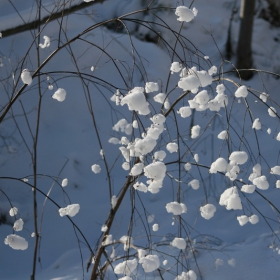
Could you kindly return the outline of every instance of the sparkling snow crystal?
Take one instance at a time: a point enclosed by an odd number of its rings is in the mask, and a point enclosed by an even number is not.
[[[52,96],[52,98],[58,100],[56,101],[63,102],[65,100],[66,96],[66,91],[64,89],[60,88],[58,88],[58,89]]]
[[[5,244],[10,246],[12,248],[16,250],[26,250],[28,247],[28,242],[23,238],[15,234],[11,234],[7,236],[4,241]]]
[[[32,82],[32,77],[28,69],[24,69],[21,74],[21,78],[24,84],[30,85]]]
[[[71,204],[64,208],[60,208],[59,211],[60,216],[62,217],[66,215],[70,216],[71,217],[75,216],[79,211],[80,209],[80,205],[78,204]]]

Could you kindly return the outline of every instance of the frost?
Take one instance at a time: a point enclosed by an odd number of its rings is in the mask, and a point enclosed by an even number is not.
[[[209,173],[225,172],[227,169],[228,165],[227,161],[223,158],[219,158],[214,162],[212,163],[210,169],[209,168]]]
[[[198,137],[200,132],[201,127],[198,125],[196,125],[192,127],[191,132],[191,138],[193,139]]]
[[[177,152],[178,150],[178,144],[176,143],[168,143],[166,147],[167,150],[171,153]]]
[[[276,117],[276,112],[277,112],[275,108],[274,107],[270,107],[268,110],[268,112],[269,116],[274,117]]]
[[[280,166],[276,166],[272,168],[271,169],[270,173],[276,175],[280,175]]]
[[[4,241],[5,244],[10,246],[12,248],[16,250],[26,250],[28,247],[28,242],[23,238],[15,234],[11,234],[7,236]]]
[[[249,221],[251,224],[255,224],[259,222],[259,219],[257,215],[253,214],[253,215],[249,217]]]
[[[128,135],[132,134],[132,125],[128,123],[125,119],[122,119],[120,120],[114,125],[112,129],[115,131],[119,131],[120,130],[122,132],[126,133]],[[116,144],[115,142],[114,144]]]
[[[232,210],[230,209],[236,210],[240,209],[241,211],[242,207],[241,200],[238,194],[238,191],[236,187],[232,187],[227,189],[221,194],[219,204],[226,207],[227,210]]]
[[[260,130],[261,128],[261,121],[260,123],[259,118],[258,118],[256,119],[255,119],[252,125],[252,129]]]
[[[68,180],[66,177],[64,180],[63,178],[61,185],[62,187],[66,187],[68,184]]]
[[[181,71],[182,69],[182,64],[178,62],[173,62],[171,65],[170,70],[172,75],[175,71],[176,73]]]
[[[159,89],[158,83],[151,82],[147,82],[145,86],[145,89],[146,93],[155,92],[153,91],[158,91]]]
[[[260,94],[260,99],[264,102],[268,101],[267,100],[267,98],[269,95],[263,92],[263,93]]]
[[[32,82],[32,77],[28,69],[24,69],[21,74],[21,78],[24,84],[30,85]]]
[[[186,213],[187,211],[187,206],[186,208],[185,204],[176,202],[171,202],[166,204],[166,209],[168,213],[173,213],[175,215],[181,215],[182,213]]]
[[[187,163],[184,165],[184,169],[187,171],[189,171],[192,167],[193,166],[189,163]]]
[[[135,88],[128,92],[128,94],[124,97],[122,99],[120,104],[123,106],[125,104],[127,104],[130,111],[135,111],[139,113],[141,115],[146,115],[150,113],[150,109],[148,108],[149,104],[146,100],[144,93],[144,88],[140,87],[135,87]]]
[[[155,152],[153,157],[156,161],[157,160],[163,161],[166,156],[166,152],[161,150],[156,152]]]
[[[218,134],[217,138],[221,140],[224,140],[228,138],[228,133],[225,129],[224,131],[222,131]]]
[[[41,44],[40,42],[39,46],[43,49],[50,46],[50,38],[47,36],[43,36],[44,42],[44,44]]]
[[[243,216],[237,216],[237,219],[240,225],[241,226],[245,225],[249,220],[249,218],[245,215],[241,215]]]
[[[178,6],[176,9],[175,13],[178,17],[177,20],[179,21],[183,21],[188,22],[192,21],[197,14],[197,9],[195,8],[192,9],[194,10],[191,10],[188,8],[184,6]]]
[[[128,260],[118,264],[114,269],[114,273],[118,274],[122,274],[130,276],[136,268],[137,266],[137,260],[135,259],[131,260]]]
[[[144,192],[146,193],[148,190],[147,186],[143,183],[142,182],[140,183],[137,182],[133,185],[134,189],[135,189],[139,191]]]
[[[235,95],[237,98],[244,97],[242,98],[246,98],[248,94],[248,90],[247,90],[246,86],[243,85],[241,86],[236,90]]]
[[[10,216],[14,216],[17,215],[18,211],[18,208],[16,207],[14,207],[9,210],[9,214]]]
[[[141,263],[143,268],[146,274],[147,273],[152,272],[160,267],[160,263],[159,259],[157,255],[147,255],[146,257],[142,257],[139,261],[139,263]]]
[[[58,100],[56,101],[63,102],[65,100],[66,96],[66,91],[64,89],[60,88],[58,88],[56,92],[52,95],[52,98]]]
[[[186,241],[182,238],[178,238],[176,237],[171,243],[172,246],[177,248],[183,250],[185,249],[187,244],[186,245]]]
[[[229,158],[229,160],[241,165],[245,163],[248,159],[248,156],[246,152],[242,151],[234,151],[236,152],[232,152]]]
[[[163,104],[167,99],[166,100],[167,96],[165,93],[159,93],[153,97],[154,101],[158,103]]]
[[[23,228],[24,223],[22,219],[21,218],[17,220],[16,220],[14,224],[13,229],[16,231],[21,231]]]
[[[190,186],[195,190],[197,190],[198,189],[200,185],[199,186],[199,181],[196,179],[194,179],[188,183],[188,186]]]
[[[144,164],[142,163],[138,163],[134,165],[131,170],[130,173],[131,176],[136,176],[141,174],[144,167]]]
[[[243,185],[241,189],[242,192],[249,193],[253,193],[255,190],[255,185]]]
[[[158,224],[154,224],[152,227],[153,232],[154,231],[158,231],[159,227]]]
[[[200,207],[201,216],[206,219],[208,220],[209,219],[213,217],[216,211],[216,207],[212,204],[207,204],[204,206]]]
[[[95,164],[91,166],[92,173],[93,172],[96,174],[101,172],[101,167],[97,164]]]
[[[116,208],[115,207],[117,203],[118,198],[117,198],[114,194],[111,199],[111,202],[112,208]]]
[[[75,216],[79,211],[80,209],[80,205],[78,204],[71,204],[64,208],[60,208],[59,211],[60,216],[62,217],[66,215],[70,216],[71,217]]]
[[[122,168],[125,170],[129,170],[130,168],[130,164],[128,162],[124,162],[122,165]]]
[[[253,184],[257,186],[257,188],[264,190],[267,190],[269,188],[269,184],[267,180],[266,176],[263,175],[263,176],[258,177],[253,180]]]
[[[188,106],[184,106],[186,107],[182,107],[176,112],[181,115],[182,118],[185,118],[191,116],[192,112],[191,108]]]
[[[174,280],[197,280],[197,276],[195,272],[193,270],[189,270],[186,274],[186,272],[182,272],[182,274],[177,276]]]

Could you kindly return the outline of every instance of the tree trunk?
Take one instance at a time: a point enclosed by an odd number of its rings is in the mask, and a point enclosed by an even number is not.
[[[237,53],[237,69],[250,69],[253,65],[251,45],[252,38],[253,26],[254,14],[255,0],[241,0],[240,17],[240,26],[238,42]],[[240,71],[239,73],[242,79],[248,80],[252,77],[253,73],[252,71]]]

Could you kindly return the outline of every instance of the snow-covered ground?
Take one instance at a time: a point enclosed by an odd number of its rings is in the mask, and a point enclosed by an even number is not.
[[[77,40],[68,48],[57,53],[41,71],[42,100],[39,131],[37,161],[38,189],[55,201],[56,205],[37,192],[40,241],[36,279],[90,279],[91,266],[88,273],[86,267],[91,254],[86,243],[94,250],[111,208],[111,195],[118,196],[130,171],[134,176],[145,171],[139,182],[145,192],[148,178],[163,186],[158,193],[156,183],[147,193],[131,188],[126,195],[111,229],[112,239],[117,241],[123,236],[131,234],[133,246],[129,251],[138,261],[136,248],[149,248],[145,254],[159,257],[143,257],[131,277],[135,279],[160,279],[156,270],[159,263],[163,279],[175,279],[177,270],[194,270],[198,276],[206,280],[261,279],[278,279],[280,273],[278,248],[279,214],[273,206],[279,207],[279,189],[275,187],[279,176],[270,173],[270,169],[279,164],[279,118],[269,116],[268,107],[272,106],[279,112],[278,80],[260,72],[244,85],[253,90],[246,99],[235,94],[236,86],[225,81],[225,90],[229,103],[226,110],[222,107],[216,115],[208,109],[200,111],[192,110],[192,117],[182,118],[176,111],[189,105],[188,100],[194,100],[202,107],[204,98],[215,98],[217,82],[206,88],[209,94],[196,97],[192,93],[178,103],[165,122],[160,117],[151,119],[155,114],[167,112],[152,98],[161,92],[171,92],[169,99],[171,105],[184,91],[180,88],[173,90],[180,78],[179,73],[172,74],[166,91],[168,77],[172,60],[163,43],[149,43],[138,39],[152,33],[142,28],[135,30],[137,24],[127,21],[129,30],[136,33],[131,38],[136,51],[131,55],[131,39],[122,32],[115,32],[115,26],[97,28],[84,35],[85,41]],[[29,279],[32,269],[34,240],[33,203],[33,169],[31,155],[38,108],[38,79],[34,78],[0,126],[1,143],[0,196],[0,278],[6,280]],[[231,63],[222,62],[233,1],[212,0],[208,1],[196,0],[193,5],[199,12],[191,22],[183,24],[182,34],[191,42],[183,49],[200,50],[195,54],[184,53],[178,46],[178,56],[185,57],[186,64],[207,70],[214,64],[220,72],[232,70]],[[37,69],[37,52],[33,47],[24,64],[20,64],[33,39],[31,31],[0,39],[0,55],[3,65],[0,69],[1,79],[1,106],[7,103],[12,91],[12,72],[19,91],[23,84],[20,77],[22,70],[27,67],[31,74]],[[141,8],[140,1],[109,0],[71,15],[62,24],[69,40],[93,24]],[[280,58],[278,39],[280,32],[262,19],[255,18],[253,44],[254,67],[278,73]],[[154,151],[164,150],[167,155],[162,164],[159,159],[163,154],[158,154],[157,166],[152,166],[152,156],[147,156],[143,166],[139,165],[132,169],[132,162],[128,163],[129,171],[121,167],[125,160],[118,147],[126,147],[127,140],[123,138],[122,145],[109,143],[108,139],[125,137],[130,141],[150,126],[158,131],[151,130],[147,133],[163,135],[156,144]],[[21,19],[6,1],[0,3],[0,29],[5,30],[35,17],[36,7],[32,0],[26,1],[12,1],[22,17]],[[220,196],[228,188],[235,186],[241,189],[243,183],[254,184],[247,179],[258,162],[262,167],[261,175],[267,176],[269,187],[267,191],[265,183],[254,181],[260,194],[242,192],[221,201]],[[40,43],[44,43],[43,36],[50,37],[50,46],[40,50],[41,62],[58,46],[59,21],[52,21],[43,29]],[[208,174],[211,163],[222,156],[227,161],[210,169],[227,173],[224,166],[234,158],[241,170],[234,182],[220,174]],[[136,87],[145,87],[145,82],[157,82],[160,88],[144,95],[139,89],[134,91],[140,99],[126,98],[123,106],[116,106],[117,88],[124,94]],[[29,241],[27,250],[15,250],[4,244],[5,238],[14,232]],[[175,31],[180,29],[175,10],[158,13]],[[19,210],[17,217],[24,221],[23,231],[13,232],[15,218],[9,215],[10,203]],[[238,30],[238,17],[236,13],[232,26],[232,47],[236,47]],[[108,246],[108,255],[115,249],[115,258],[125,254],[123,244]],[[175,119],[182,137],[179,142],[181,164],[173,163],[178,160]],[[175,43],[175,36],[161,28],[160,32],[170,45]],[[223,130],[229,130],[231,142],[226,142],[216,137]],[[251,222],[241,227],[236,216],[251,216]],[[210,212],[201,217],[200,207],[209,204],[215,205],[216,212],[209,206]],[[155,142],[150,140],[140,145],[143,153],[148,152]],[[42,17],[55,7],[52,1],[43,1],[48,9],[42,9]],[[235,154],[229,159],[232,151],[244,150],[250,157],[242,162],[243,155]],[[118,279],[125,275],[117,274],[108,266],[109,279]],[[150,20],[156,18],[137,13],[129,18]],[[110,172],[111,192],[102,153],[101,146]],[[259,117],[262,130],[252,129],[252,123]],[[179,184],[181,201],[186,207],[175,204]],[[64,214],[73,214],[72,220],[83,234],[83,237]],[[263,91],[269,95],[266,104],[258,98]],[[136,119],[139,127],[130,135],[131,123]],[[84,83],[76,74],[76,62],[84,78]],[[124,259],[113,262],[116,273],[124,269],[116,266]],[[231,198],[233,210],[227,210],[224,205]],[[180,254],[186,245],[179,237],[187,241],[187,254]],[[187,172],[183,167],[189,161],[193,167]],[[80,204],[71,209],[58,210],[73,204]],[[133,117],[129,105],[140,115]],[[252,215],[258,215],[259,222],[254,224]],[[227,74],[237,83],[242,83],[233,75]],[[124,117],[128,123],[116,125]],[[103,48],[115,62],[101,52]],[[227,126],[226,116],[230,118],[231,127]],[[182,262],[183,266],[176,267],[177,259]],[[60,40],[67,41],[62,31]],[[179,215],[185,220],[180,226]],[[170,1],[160,1],[165,5],[170,5]],[[75,53],[76,61],[72,59],[71,52]],[[165,167],[168,174],[163,178]],[[197,152],[199,160],[193,158]],[[9,79],[9,87],[4,77]],[[150,269],[156,271],[144,273]]]

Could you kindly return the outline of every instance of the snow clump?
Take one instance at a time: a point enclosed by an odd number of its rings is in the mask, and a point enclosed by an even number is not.
[[[194,179],[188,183],[188,186],[190,186],[195,190],[197,190],[198,189],[200,185],[198,180],[196,179]]]
[[[154,92],[159,90],[159,88],[158,83],[152,82],[147,82],[145,86],[145,89],[146,93]]]
[[[181,71],[182,69],[182,64],[178,62],[173,62],[171,65],[170,70],[172,75],[175,71],[176,73]]]
[[[216,211],[216,207],[212,204],[207,204],[204,206],[200,207],[201,216],[206,219],[208,220],[213,217]]]
[[[113,130],[118,132],[120,130],[122,132],[127,133],[125,134],[130,135],[132,132],[132,125],[125,120],[126,119],[122,119],[120,120],[114,125],[112,129],[113,129]],[[118,143],[113,143],[116,144]]]
[[[132,176],[136,176],[141,174],[144,167],[144,164],[140,162],[141,163],[136,163],[132,168],[130,172],[131,177]]]
[[[280,175],[280,166],[276,166],[272,168],[271,169],[270,173],[276,175]]]
[[[61,185],[62,187],[66,187],[68,184],[68,180],[66,177],[64,180],[63,178]]]
[[[12,248],[16,250],[26,250],[28,247],[28,243],[24,238],[19,236],[15,234],[11,234],[7,236],[4,241],[5,244],[8,245]]]
[[[245,163],[248,159],[248,156],[246,152],[242,151],[234,151],[236,152],[232,152],[229,158],[229,160],[236,163],[241,165]]]
[[[240,225],[241,226],[245,225],[249,220],[249,217],[245,215],[240,215],[242,216],[237,216],[237,219]]]
[[[260,94],[260,98],[265,104],[267,100],[267,98],[269,95],[268,94],[263,92],[263,93]]]
[[[253,168],[253,171],[250,175],[248,179],[249,181],[253,182],[254,179],[261,176],[261,166],[260,164],[256,164]]]
[[[128,170],[130,169],[130,164],[128,162],[124,162],[122,165],[122,168],[127,171]]]
[[[182,215],[180,214],[185,213],[187,212],[187,208],[185,204],[176,202],[171,202],[166,204],[166,209],[168,213],[173,213],[173,215]]]
[[[261,123],[259,119],[260,118],[256,118],[253,123],[252,125],[252,129],[260,130],[261,128]]]
[[[124,244],[124,251],[127,251],[130,247],[131,244],[133,244],[133,238],[129,236],[125,236],[127,235],[123,236],[122,236],[119,241]]]
[[[64,89],[60,88],[58,88],[56,92],[52,95],[52,98],[58,100],[56,101],[63,102],[65,100],[66,96],[66,91]]]
[[[182,107],[176,112],[181,115],[182,118],[185,118],[191,116],[192,112],[190,107],[189,106],[186,106]]]
[[[41,44],[40,42],[39,46],[43,49],[50,46],[50,38],[47,36],[43,36],[44,42],[44,44]]]
[[[155,152],[153,157],[155,161],[156,160],[163,161],[166,156],[166,152],[161,150],[156,152]]]
[[[159,93],[153,97],[154,101],[158,103],[163,104],[167,99],[167,95],[164,93]]]
[[[253,193],[255,190],[255,185],[243,185],[241,189],[242,192],[249,193]]]
[[[17,215],[18,212],[18,208],[16,207],[14,207],[9,210],[9,215],[13,217],[13,216]]]
[[[269,115],[272,117],[276,117],[276,109],[274,107],[270,107],[268,110]]]
[[[218,158],[217,160],[212,163],[210,169],[209,168],[209,173],[212,173],[223,172],[227,171],[228,164],[226,160],[223,158]]]
[[[196,125],[192,127],[191,130],[191,138],[194,139],[198,137],[200,132],[201,127],[198,125]]]
[[[184,6],[178,6],[176,9],[175,13],[178,17],[177,20],[179,21],[183,21],[188,22],[192,21],[197,14],[198,12],[196,8],[194,8],[191,10],[188,8]]]
[[[192,167],[193,166],[189,163],[187,163],[184,165],[184,169],[187,171],[189,171]]]
[[[60,216],[62,217],[66,215],[71,216],[69,217],[73,217],[78,213],[80,209],[80,205],[78,204],[71,204],[64,208],[60,208],[59,211]]]
[[[13,229],[16,231],[21,231],[23,228],[24,223],[22,219],[21,218],[17,220],[16,220],[14,224]]]
[[[219,203],[221,206],[225,206],[227,210],[232,210],[230,209],[237,210],[241,210],[242,208],[241,200],[239,196],[237,187],[232,187],[227,189],[221,194]]]
[[[176,237],[171,243],[172,246],[177,248],[181,250],[184,250],[185,249],[187,244],[186,245],[186,241],[182,238],[178,238]]]
[[[128,105],[128,109],[131,111],[135,111],[139,113],[141,115],[147,115],[150,113],[149,104],[146,100],[146,98],[144,94],[144,88],[142,87],[135,87],[135,88],[128,92],[128,94],[122,98],[121,103],[120,103],[122,106],[126,104]]]
[[[97,164],[95,164],[91,166],[92,173],[93,172],[96,174],[101,172],[101,167]]]
[[[143,183],[142,182],[138,183],[140,182],[136,182],[133,186],[135,190],[136,190],[146,193],[148,190],[147,186]]]
[[[21,74],[21,78],[24,84],[30,85],[32,82],[32,77],[28,69],[24,69]]]
[[[171,153],[177,152],[178,150],[178,144],[176,143],[168,143],[166,147],[167,150]]]
[[[123,261],[124,262],[118,264],[114,269],[114,273],[118,274],[122,274],[130,276],[137,267],[137,260],[135,259],[131,260],[129,260]]]
[[[152,227],[153,232],[154,231],[158,231],[159,227],[159,225],[158,224],[154,224]]]
[[[258,177],[253,180],[253,184],[257,186],[256,187],[262,190],[267,190],[269,188],[269,184],[267,180],[266,176],[263,175],[263,176]]]
[[[221,140],[224,140],[228,138],[228,133],[225,129],[224,131],[222,131],[218,134],[217,138]]]
[[[108,141],[109,143],[113,144],[117,145],[115,144],[120,144],[120,140],[119,139],[115,137],[111,137]]]
[[[142,264],[143,270],[144,268],[145,273],[152,272],[159,268],[160,264],[160,263],[159,259],[157,255],[148,255],[145,257],[140,258],[139,263]]]
[[[253,215],[249,217],[249,221],[251,224],[255,224],[259,222],[259,219],[257,215],[253,214]]]
[[[197,276],[195,272],[193,270],[189,270],[186,274],[186,272],[182,272],[182,274],[177,276],[174,280],[197,280]]]
[[[246,86],[243,85],[241,86],[236,90],[235,95],[237,98],[244,97],[242,98],[246,98],[248,94],[248,90],[247,90]]]

